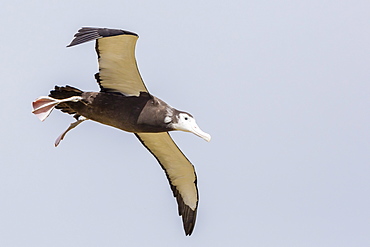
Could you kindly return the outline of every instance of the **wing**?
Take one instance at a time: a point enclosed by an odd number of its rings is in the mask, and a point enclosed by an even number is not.
[[[137,34],[127,31],[115,29],[99,28],[83,27],[75,35],[75,37],[67,47],[73,46],[93,40],[96,40],[96,51],[98,56],[99,68],[99,72],[95,76],[101,88],[101,91],[108,92],[119,92],[129,96],[138,96],[141,91],[148,92],[138,70],[135,55],[135,46],[138,38]]]
[[[176,197],[178,205],[179,215],[182,216],[183,224],[186,235],[191,235],[195,224],[197,211],[198,200],[197,179],[193,165],[190,162],[180,150],[166,131],[161,133],[135,133],[135,134],[146,148],[154,155],[164,170],[166,174],[175,197]]]

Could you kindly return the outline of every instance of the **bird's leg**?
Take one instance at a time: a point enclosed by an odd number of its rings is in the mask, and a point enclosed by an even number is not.
[[[76,127],[81,123],[86,120],[88,120],[88,119],[82,116],[80,116],[78,120],[75,122],[71,123],[67,130],[66,130],[56,139],[55,143],[55,147],[57,147],[59,145],[60,141],[64,139],[65,135],[71,130]]]

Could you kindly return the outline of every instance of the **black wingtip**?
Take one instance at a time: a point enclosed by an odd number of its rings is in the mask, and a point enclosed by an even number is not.
[[[73,36],[75,37],[67,47],[69,47],[84,43],[90,41],[105,37],[115,36],[120,35],[131,35],[138,36],[137,34],[132,32],[118,29],[99,28],[91,27],[83,27]]]
[[[195,210],[192,210],[189,206],[185,204],[183,199],[179,192],[175,187],[171,185],[171,187],[173,191],[177,201],[178,205],[178,210],[179,216],[183,217],[182,218],[184,231],[186,236],[190,236],[192,233],[194,229],[196,220],[197,213],[197,209],[198,205],[197,204]]]

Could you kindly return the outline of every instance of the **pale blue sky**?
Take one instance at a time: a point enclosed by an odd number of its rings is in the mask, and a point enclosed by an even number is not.
[[[123,0],[90,1],[2,1],[0,12],[2,95],[0,105],[2,120],[0,131],[0,247],[111,246],[238,246],[285,247],[370,246],[370,241],[370,129],[370,83],[370,64],[369,1],[187,1],[183,2]],[[65,47],[72,39],[74,33],[82,26],[121,28],[138,33],[137,58],[142,76],[150,92],[177,108],[192,113],[202,129],[213,136],[210,144],[189,133],[176,133],[172,135],[182,150],[196,167],[200,197],[197,223],[192,237],[185,237],[175,201],[165,176],[156,161],[133,135],[92,122],[84,123],[69,133],[58,148],[53,147],[54,140],[74,120],[69,116],[56,111],[43,123],[31,114],[31,102],[39,96],[45,95],[56,85],[72,85],[84,90],[99,90],[93,76],[98,67],[93,43],[70,48]]]

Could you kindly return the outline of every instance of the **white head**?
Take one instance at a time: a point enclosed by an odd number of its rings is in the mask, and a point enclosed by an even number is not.
[[[180,112],[174,116],[175,120],[170,124],[173,129],[188,132],[190,132],[200,137],[209,142],[211,140],[211,136],[200,129],[196,123],[195,119],[189,114],[184,112]]]

